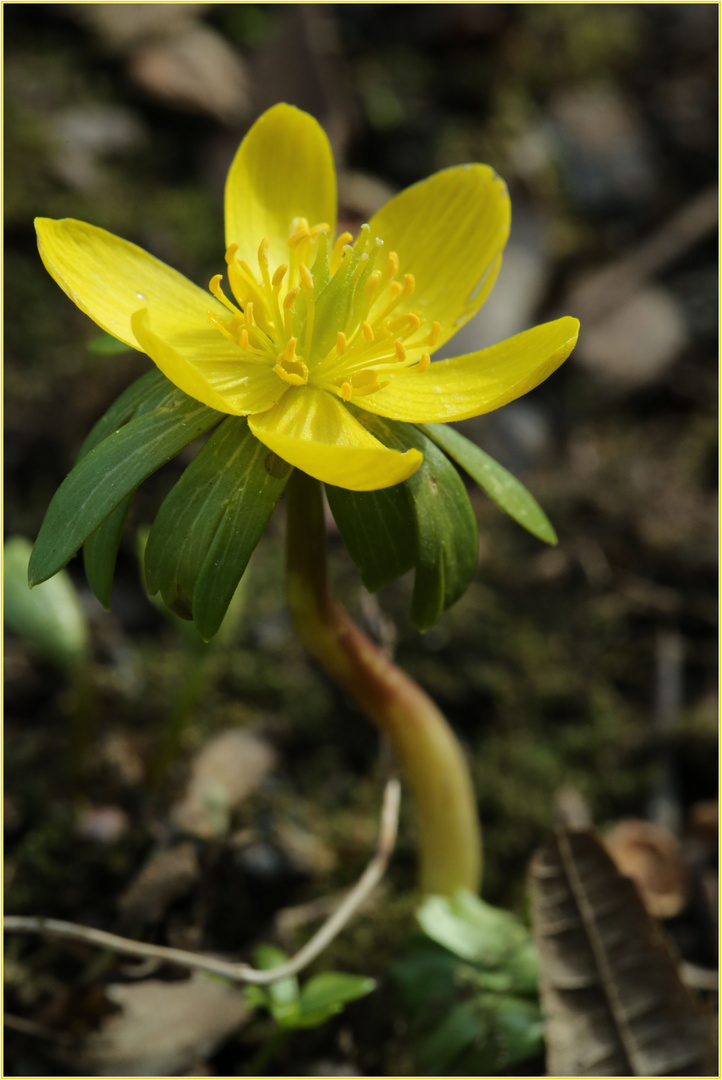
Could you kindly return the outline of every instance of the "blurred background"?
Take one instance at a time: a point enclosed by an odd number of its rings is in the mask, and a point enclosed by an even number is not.
[[[451,342],[450,354],[471,351],[562,313],[582,319],[580,345],[563,368],[530,396],[462,427],[531,489],[557,527],[559,546],[546,549],[473,490],[481,537],[478,576],[464,598],[425,636],[410,625],[408,578],[369,598],[335,534],[330,538],[335,585],[346,606],[437,699],[470,755],[486,837],[485,899],[523,913],[527,861],[558,813],[605,828],[623,819],[647,819],[671,833],[683,883],[669,927],[688,961],[714,966],[717,734],[717,4],[245,4],[5,4],[5,534],[34,539],[48,504],[94,421],[150,363],[141,354],[102,355],[89,349],[98,329],[71,304],[43,269],[34,243],[33,216],[78,217],[138,243],[202,285],[223,266],[223,180],[238,143],[259,112],[282,99],[312,112],[329,132],[340,171],[341,222],[355,229],[398,189],[450,164],[487,161],[510,185],[513,229],[497,287],[481,313]],[[6,635],[5,812],[7,911],[73,919],[179,946],[242,952],[261,936],[294,948],[313,929],[312,899],[335,894],[358,876],[373,849],[381,781],[375,732],[311,666],[296,643],[283,604],[281,507],[258,548],[219,640],[208,647],[145,597],[136,556],[147,524],[191,455],[190,450],[140,488],[125,528],[109,614],[90,595],[77,559],[48,630],[21,612]],[[414,812],[405,806],[400,843],[386,882],[368,910],[321,962],[381,979],[381,989],[318,1031],[298,1034],[292,1055],[273,1066],[318,1075],[410,1074],[414,1067],[407,1023],[388,972],[413,924]],[[8,1007],[43,1028],[85,1036],[108,1010],[92,965],[98,954],[13,939],[7,953]],[[9,1034],[5,1075],[78,1075],[92,1066],[72,1053],[60,1068],[54,1039],[16,1030]],[[241,1074],[252,1051],[235,1034],[188,1058],[189,1075]]]

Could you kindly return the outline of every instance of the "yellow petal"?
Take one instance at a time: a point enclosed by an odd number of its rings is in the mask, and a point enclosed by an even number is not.
[[[422,314],[430,326],[435,320],[441,323],[441,333],[435,346],[439,347],[479,310],[490,290],[500,266],[501,254],[508,237],[510,222],[510,202],[505,184],[489,166],[474,164],[445,169],[408,188],[389,201],[370,221],[371,233],[383,239],[387,250],[398,253],[400,272],[415,275],[415,291],[404,307]]]
[[[395,373],[388,387],[371,395],[354,399],[354,404],[367,411],[393,419],[415,423],[452,422],[483,414],[500,407],[526,393],[541,383],[567,358],[576,343],[579,327],[578,319],[564,317],[528,330],[489,348],[460,357],[433,362],[424,373],[408,369]]]
[[[269,409],[279,398],[286,388],[284,383],[264,364],[245,362],[238,347],[223,337],[210,326],[167,338],[156,333],[154,312],[143,310],[132,315],[132,327],[139,344],[171,382],[193,398],[219,411],[235,415],[244,415]]]
[[[422,462],[422,455],[413,449],[403,453],[387,449],[366,430],[334,395],[310,386],[289,390],[272,410],[249,417],[249,426],[256,437],[287,462],[321,481],[352,490],[365,491],[390,487],[408,478]]]
[[[329,226],[332,240],[335,235],[336,213],[336,176],[331,147],[323,130],[313,117],[288,104],[279,104],[266,111],[255,123],[242,141],[233,161],[227,178],[225,192],[226,245],[239,244],[238,256],[255,269],[259,244],[266,235],[270,240],[269,257],[272,268],[288,261],[288,241],[293,218],[304,217],[310,226],[326,222]]]
[[[168,266],[139,247],[104,230],[74,219],[57,220],[38,218],[35,222],[40,254],[49,273],[78,307],[106,331],[135,348],[142,349],[131,328],[131,315],[140,308],[151,306],[154,312],[154,327],[159,334],[183,331],[207,324],[208,310],[225,315],[225,309],[208,293]]]

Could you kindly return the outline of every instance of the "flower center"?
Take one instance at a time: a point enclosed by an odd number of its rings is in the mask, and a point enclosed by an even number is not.
[[[428,330],[420,313],[409,308],[415,284],[413,274],[401,274],[396,252],[384,253],[382,239],[372,238],[369,226],[363,225],[353,245],[351,233],[342,233],[329,252],[328,224],[309,225],[305,218],[296,218],[292,224],[288,242],[288,260],[274,268],[270,267],[268,237],[258,246],[258,272],[237,256],[238,245],[232,244],[226,252],[227,276],[236,304],[229,300],[221,288],[222,275],[215,275],[208,288],[230,312],[230,320],[209,311],[209,318],[219,331],[239,347],[243,361],[268,365],[282,381],[294,387],[311,383],[335,393],[344,400],[376,392],[387,385],[395,372],[405,367],[424,373],[430,363],[429,349],[434,347],[442,330],[438,321]]]

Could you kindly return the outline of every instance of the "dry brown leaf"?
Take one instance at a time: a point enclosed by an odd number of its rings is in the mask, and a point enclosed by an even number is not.
[[[232,47],[212,28],[198,24],[179,27],[173,34],[140,46],[130,57],[130,75],[145,90],[173,106],[210,115],[223,122],[232,123],[242,120],[248,110],[248,81],[242,60]]]
[[[540,988],[547,1021],[547,1066],[549,1075],[590,1076],[717,1076],[716,1057],[712,1040],[712,1018],[680,981],[674,958],[659,927],[646,912],[632,881],[620,875],[601,843],[589,832],[571,833],[561,829],[535,856],[530,873],[535,936],[540,953]]]
[[[96,1075],[106,1076],[183,1075],[212,1053],[220,1042],[244,1022],[248,1014],[242,989],[200,973],[194,973],[189,979],[181,982],[146,981],[128,984],[113,984],[106,989],[107,997],[123,1010],[104,1019],[99,1031],[92,1033],[84,1041],[77,1064]]]
[[[193,763],[189,783],[183,799],[173,809],[171,816],[174,826],[184,832],[208,839],[222,835],[228,830],[230,812],[260,784],[274,764],[276,757],[272,747],[262,738],[247,731],[231,729],[220,733],[204,746]]]
[[[139,920],[144,923],[159,921],[171,903],[185,895],[197,880],[200,872],[196,852],[192,843],[185,842],[154,855],[146,862],[119,899],[118,905],[121,912],[129,921]]]
[[[673,833],[669,829],[651,822],[638,819],[630,819],[618,823],[603,838],[604,844],[620,872],[634,881],[649,913],[657,918],[670,918],[678,914],[684,908],[688,895],[688,877],[679,843]]]
[[[161,36],[171,32],[180,25],[188,23],[206,12],[213,5],[204,3],[92,3],[66,5],[66,11],[79,21],[95,30],[107,45],[124,52],[132,43],[155,36]]]

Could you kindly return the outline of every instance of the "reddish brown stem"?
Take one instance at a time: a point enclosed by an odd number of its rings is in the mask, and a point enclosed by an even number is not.
[[[331,595],[327,579],[325,527],[321,489],[318,482],[296,470],[287,487],[288,513],[287,552],[287,601],[299,638],[332,679],[355,700],[367,717],[387,736],[401,763],[402,771],[415,799],[419,821],[420,886],[425,893],[451,894],[461,888],[478,891],[481,874],[481,836],[473,787],[465,757],[447,721],[425,692],[397,666],[360,630]]]

